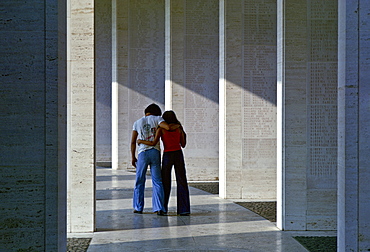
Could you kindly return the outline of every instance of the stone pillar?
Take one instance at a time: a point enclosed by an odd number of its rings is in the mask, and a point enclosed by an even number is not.
[[[68,205],[67,200],[67,157],[67,146],[68,142],[67,129],[67,120],[68,116],[67,111],[67,96],[68,98],[67,81],[68,76],[67,69],[67,5],[65,0],[58,0],[58,29],[57,27],[58,35],[58,110],[58,180],[57,185],[58,201],[57,209],[58,217],[51,226],[58,228],[58,247],[57,251],[63,252],[66,251],[67,239],[67,209]],[[55,190],[55,182],[53,181],[48,185]],[[49,250],[55,250],[52,246]],[[49,234],[47,230],[46,234]]]
[[[130,145],[133,123],[138,119],[144,115],[144,110],[150,103],[157,103],[164,111],[164,84],[165,80],[164,73],[165,65],[164,61],[165,49],[165,19],[164,15],[165,9],[165,0],[148,0],[144,1],[128,0],[123,1],[117,1],[117,18],[116,51],[117,59],[116,82],[113,81],[112,101],[113,115],[112,121],[113,125],[112,142],[112,167],[115,169],[123,169],[131,168],[131,162]]]
[[[286,230],[336,230],[337,152],[337,11],[337,1],[312,1],[278,0],[278,95],[279,100],[278,104],[279,124],[278,140],[279,144],[278,149],[279,155],[278,160],[279,184],[277,224],[279,228]]]
[[[1,2],[0,14],[2,21],[0,25],[0,36],[1,40],[0,55],[0,104],[1,109],[0,120],[0,147],[1,157],[0,161],[1,209],[0,225],[1,251],[66,251],[66,231],[65,227],[66,199],[66,132],[65,123],[66,115],[65,86],[66,74],[65,59],[66,49],[65,45],[66,27],[65,5],[64,1],[50,0],[52,1],[33,1],[29,2],[5,1]]]
[[[338,82],[339,86],[338,96],[338,251],[370,251],[370,219],[369,215],[370,207],[369,203],[370,199],[370,163],[369,159],[370,153],[370,145],[369,140],[370,134],[369,123],[370,119],[369,104],[370,88],[369,84],[370,78],[370,44],[369,39],[370,25],[369,21],[370,3],[366,1],[345,1],[339,0],[339,40],[338,57],[339,67]]]
[[[111,108],[112,102],[111,98],[112,84],[112,7],[112,0],[103,0],[101,1],[96,1],[94,10],[96,23],[95,24],[95,48],[96,84],[96,162],[98,166],[111,166],[111,147],[112,137]]]
[[[174,1],[169,0],[165,0],[165,110],[171,110],[173,109],[172,104],[173,106],[173,88],[174,84],[172,80],[172,61],[173,57],[172,44],[172,25],[173,27],[172,20],[173,15],[171,12],[172,6],[176,4],[177,2],[173,5]]]
[[[95,212],[95,101],[94,46],[94,0],[70,0],[68,12],[68,26],[69,30],[68,37],[68,71],[69,69],[68,82],[68,157],[68,232],[93,232],[95,224],[94,222]]]
[[[220,197],[227,198],[263,200],[276,200],[276,194],[276,1],[238,1],[220,1],[220,149]]]
[[[128,141],[130,141],[129,135],[128,114],[128,90],[127,86],[128,80],[128,69],[127,65],[128,57],[128,1],[126,0],[122,1],[112,0],[112,92],[112,154],[112,169],[122,169],[128,167],[130,158]]]
[[[172,0],[167,2],[168,12],[165,16],[169,18],[167,24],[166,77],[166,108],[174,110],[188,135],[188,142],[184,151],[188,180],[218,180],[218,66],[218,29],[218,0],[206,0],[202,1],[192,0]]]

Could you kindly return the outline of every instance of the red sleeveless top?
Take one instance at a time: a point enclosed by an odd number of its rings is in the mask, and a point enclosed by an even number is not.
[[[180,139],[181,133],[179,129],[175,129],[177,130],[171,131],[163,130],[162,133],[161,137],[164,147],[164,152],[174,151],[181,150]]]

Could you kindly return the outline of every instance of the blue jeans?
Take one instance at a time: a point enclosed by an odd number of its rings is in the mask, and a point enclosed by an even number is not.
[[[152,204],[153,212],[160,211],[160,210],[165,211],[163,203],[164,195],[162,180],[161,176],[160,153],[159,151],[153,148],[142,152],[138,156],[136,168],[136,181],[134,190],[133,203],[133,208],[138,211],[142,211],[144,207],[144,195],[146,176],[148,165],[150,166],[153,187],[152,198]]]
[[[162,176],[164,191],[164,199],[165,213],[168,209],[168,205],[171,189],[171,174],[172,166],[174,166],[176,178],[177,186],[177,214],[190,214],[190,203],[189,192],[186,174],[184,159],[182,149],[177,151],[163,152],[162,169]]]

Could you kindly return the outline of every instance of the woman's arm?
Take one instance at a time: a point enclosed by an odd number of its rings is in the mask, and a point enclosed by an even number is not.
[[[182,126],[181,125],[179,129],[181,134],[180,137],[180,143],[182,148],[185,148],[186,144],[186,135],[185,131],[184,131]]]
[[[158,128],[156,132],[156,133],[155,137],[153,141],[139,140],[141,139],[137,140],[138,145],[139,144],[143,144],[151,146],[155,146],[158,142],[162,133],[162,128]]]

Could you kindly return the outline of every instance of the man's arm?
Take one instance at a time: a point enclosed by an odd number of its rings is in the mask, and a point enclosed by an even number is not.
[[[153,141],[139,140],[141,139],[137,140],[138,145],[139,144],[143,144],[151,146],[155,146],[158,142],[162,133],[162,129],[160,128],[158,129],[157,130],[155,137]]]
[[[180,124],[169,124],[164,121],[162,121],[159,125],[160,127],[169,131],[171,131],[175,130],[181,126]]]
[[[159,125],[159,127],[163,128],[167,130],[170,130],[170,128],[169,124],[164,121],[162,121]]]
[[[136,167],[136,164],[137,160],[135,154],[136,156],[136,141],[138,136],[138,132],[134,130],[132,131],[131,146],[131,152],[132,166]]]

